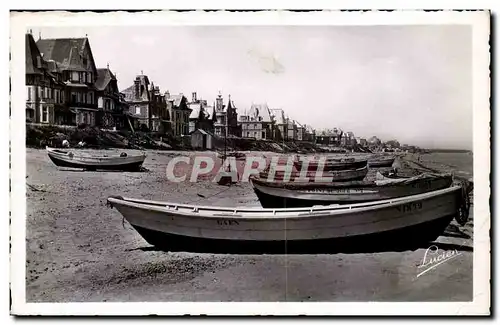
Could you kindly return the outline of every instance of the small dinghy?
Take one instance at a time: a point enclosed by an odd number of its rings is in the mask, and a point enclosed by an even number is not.
[[[442,233],[453,218],[460,214],[463,206],[463,191],[461,186],[455,186],[444,189],[401,198],[344,206],[340,205],[322,206],[307,208],[268,209],[258,208],[237,208],[189,205],[110,196],[107,201],[110,206],[116,208],[147,242],[162,249],[168,249],[170,245],[176,245],[180,242],[201,244],[232,245],[238,242],[251,243],[288,245],[292,243],[306,243],[348,239],[370,245],[384,241],[399,245],[403,243],[427,243],[434,240]]]
[[[309,171],[303,173],[296,171],[290,171],[288,179],[285,180],[286,172],[282,170],[275,171],[274,175],[269,175],[269,169],[259,173],[260,178],[272,181],[283,181],[294,182],[300,180],[302,182],[325,183],[349,181],[363,180],[366,176],[368,172],[368,167],[365,165],[364,167],[352,170],[324,171],[323,172]]]
[[[71,151],[56,149],[47,147],[46,150],[51,161],[56,165],[60,167],[66,167],[83,169],[88,170],[108,170],[131,171],[139,171],[146,157],[146,153],[139,155],[130,155],[126,153],[121,153],[120,155],[112,156],[96,156],[87,154],[75,153]]]
[[[264,179],[255,178],[251,178],[251,182],[254,190],[263,208],[308,207],[319,205],[342,204],[349,204],[390,199],[412,195],[415,195],[450,187],[453,181],[452,175],[443,175],[426,173],[414,177],[404,178],[388,178],[379,173],[376,181],[368,181],[321,184],[316,183],[282,182],[270,182]]]
[[[318,157],[297,156],[294,161],[294,165],[297,170],[302,170],[307,165],[307,171],[315,171],[322,168],[322,170],[327,171],[351,170],[358,169],[362,168],[367,166],[367,159],[358,159],[350,157],[325,157],[322,159]]]
[[[386,167],[390,167],[394,164],[395,158],[396,157],[377,157],[379,158],[370,159],[368,162],[369,167],[377,168]]]

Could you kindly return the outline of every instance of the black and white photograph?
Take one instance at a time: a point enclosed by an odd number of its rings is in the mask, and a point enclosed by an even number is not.
[[[490,311],[490,16],[489,11],[412,11],[380,12],[301,12],[279,11],[241,12],[62,12],[10,12],[11,131],[11,313],[15,315],[175,315],[179,314],[394,315],[488,315]],[[232,308],[231,302],[254,303]]]

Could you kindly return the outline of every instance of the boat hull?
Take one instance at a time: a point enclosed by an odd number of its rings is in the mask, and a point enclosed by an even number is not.
[[[163,202],[116,198],[108,198],[108,202],[119,211],[132,226],[142,233],[146,240],[155,245],[162,244],[159,234],[210,240],[248,242],[306,242],[320,240],[341,240],[358,239],[390,233],[405,234],[401,238],[405,240],[428,242],[440,234],[458,211],[462,191],[459,186],[405,198],[346,206],[335,206],[289,209],[274,209],[220,208],[177,205]],[[413,232],[426,230],[417,237],[405,238],[407,231]]]
[[[301,240],[253,241],[233,239],[228,240],[220,239],[211,239],[167,233],[138,226],[132,225],[139,235],[149,244],[165,251],[183,251],[221,253],[278,253],[282,254],[313,253],[340,253],[373,252],[386,250],[401,251],[410,249],[427,248],[426,244],[435,240],[442,234],[455,215],[448,215],[441,218],[402,228],[373,234],[352,236],[344,238],[336,238]]]
[[[328,160],[328,159],[324,162],[323,169],[325,171],[334,171],[353,170],[362,168],[367,166],[367,160],[358,160],[352,159],[352,161],[347,160],[343,161],[341,160],[337,161],[333,160]],[[316,171],[320,167],[320,163],[316,160],[308,160],[307,171]],[[301,159],[293,162],[295,167],[299,171],[303,169],[304,163]]]
[[[56,166],[89,170],[106,170],[129,171],[139,171],[145,159],[145,155],[140,156],[118,157],[106,157],[102,158],[90,157],[83,157],[76,155],[70,155],[55,151],[48,151],[49,158]]]
[[[382,200],[390,199],[419,194],[442,189],[449,187],[452,183],[452,176],[435,177],[434,179],[423,178],[392,185],[378,186],[374,184],[362,186],[356,185],[350,186],[332,185],[331,187],[321,186],[307,186],[312,184],[301,185],[299,184],[289,184],[269,183],[265,181],[252,179],[252,186],[263,208],[276,208],[309,207],[320,205],[343,204],[349,204]]]
[[[312,171],[308,171],[301,175],[301,173],[296,171],[290,171],[290,177],[285,180],[289,181],[294,181],[303,175],[305,179],[300,180],[306,182],[322,183],[327,182],[335,182],[354,181],[363,180],[366,176],[368,172],[368,167],[366,166],[359,169],[351,170],[329,171],[320,172]],[[273,178],[271,174],[271,179],[269,179],[269,171],[258,173],[262,179],[268,179],[271,181],[284,181],[286,175],[285,171],[276,171]]]
[[[386,159],[382,159],[372,160],[368,161],[368,162],[369,167],[375,167],[373,168],[380,167],[392,167],[394,163],[395,159],[396,158],[388,158]]]

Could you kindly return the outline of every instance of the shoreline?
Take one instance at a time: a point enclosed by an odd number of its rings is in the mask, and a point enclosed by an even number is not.
[[[164,168],[174,154],[163,151],[149,152],[144,165],[149,171],[140,173],[85,172],[58,168],[51,163],[44,150],[27,149],[27,187],[26,277],[26,297],[29,302],[145,301],[440,301],[466,301],[472,299],[472,240],[473,215],[463,228],[453,223],[437,241],[442,250],[458,250],[462,255],[417,278],[427,247],[401,252],[317,254],[259,255],[224,254],[158,251],[144,241],[116,210],[106,207],[106,197],[116,195],[192,204],[255,207],[261,206],[249,184],[239,184],[219,195],[221,187],[211,182],[175,183],[165,181]]]

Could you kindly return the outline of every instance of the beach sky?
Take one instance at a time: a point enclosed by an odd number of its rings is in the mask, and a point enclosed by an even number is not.
[[[469,25],[416,25],[409,26],[156,26],[58,28],[54,27],[31,28],[35,39],[42,38],[88,37],[97,67],[105,69],[106,65],[117,75],[120,91],[132,85],[136,75],[142,72],[163,92],[169,90],[171,94],[182,93],[190,100],[192,91],[212,104],[220,90],[226,100],[229,93],[241,115],[255,103],[267,103],[270,108],[282,108],[289,117],[317,129],[338,127],[365,139],[375,135],[384,140],[396,139],[401,142],[429,148],[472,149],[472,31]]]

